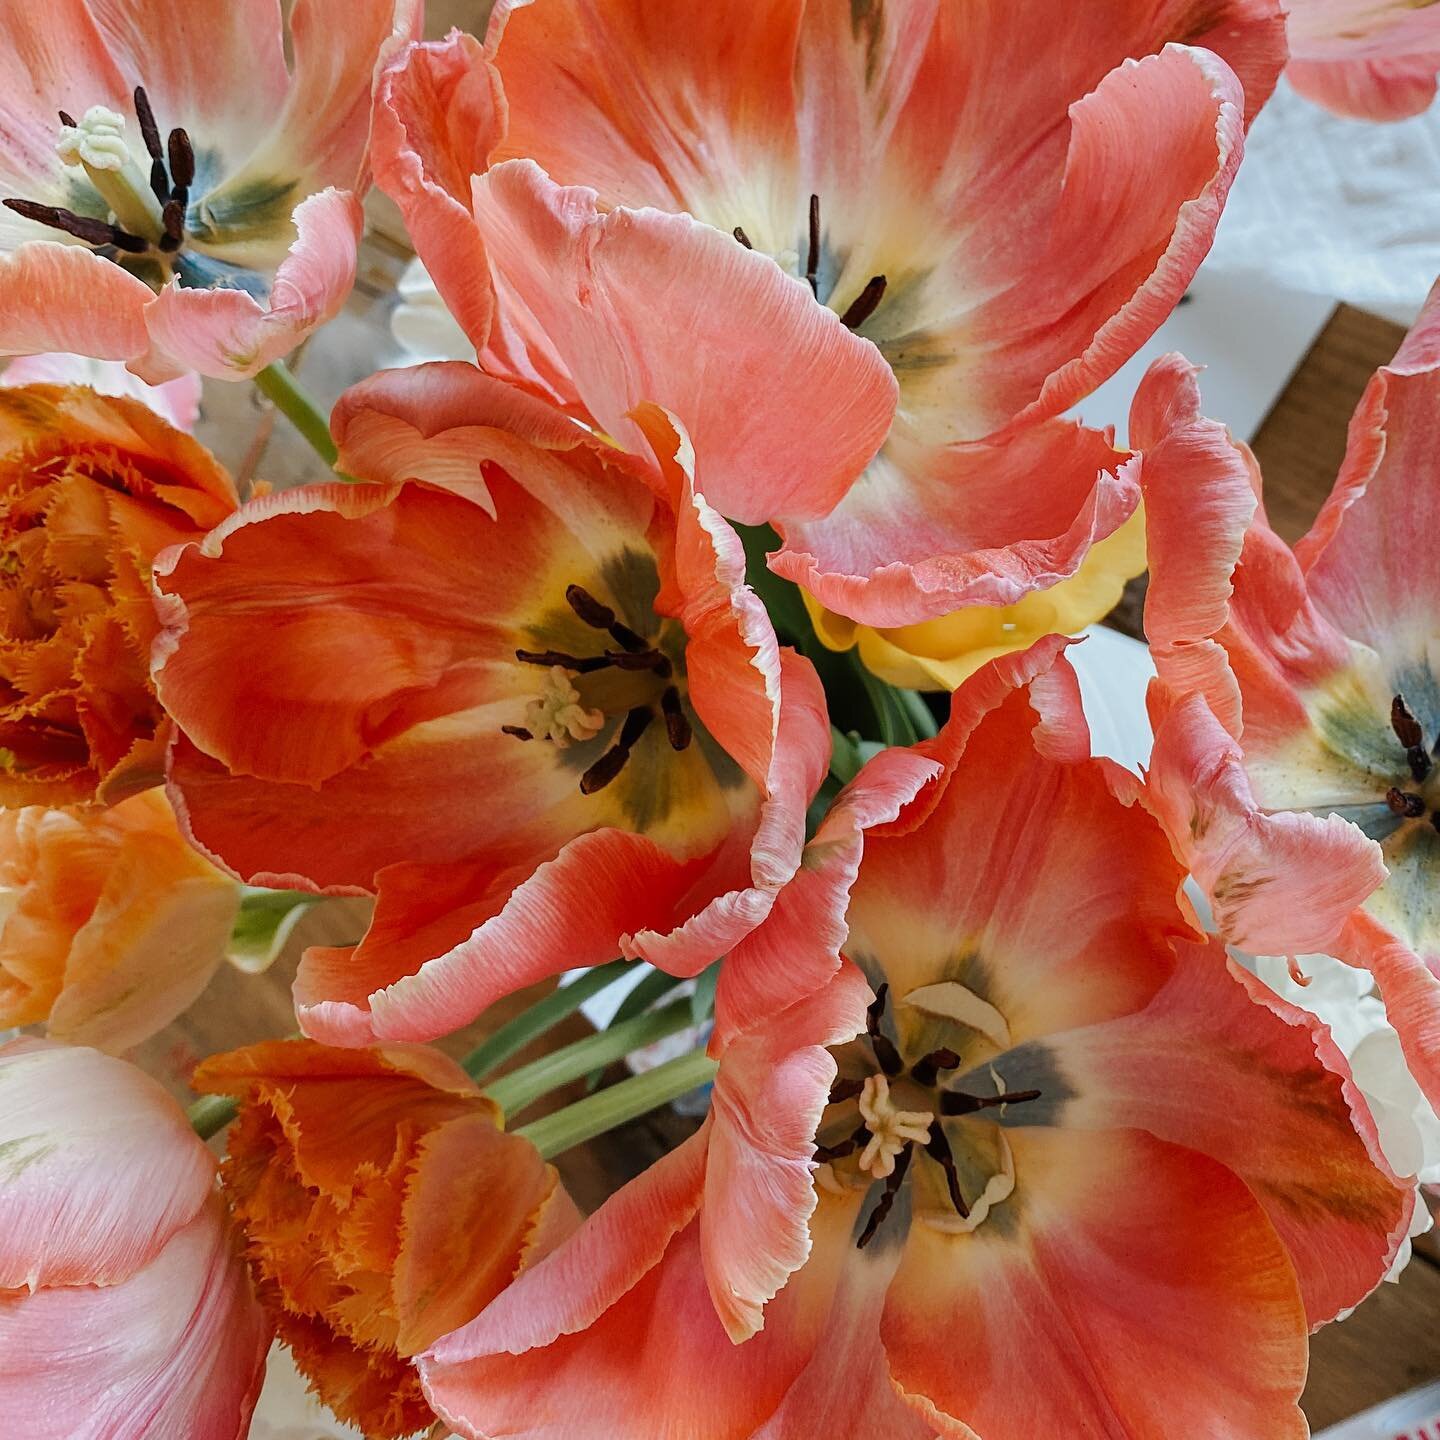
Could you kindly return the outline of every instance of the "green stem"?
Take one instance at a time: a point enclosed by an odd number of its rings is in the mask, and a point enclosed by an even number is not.
[[[691,1001],[687,998],[676,1001],[659,1010],[636,1016],[551,1053],[496,1080],[487,1087],[487,1093],[509,1117],[553,1091],[645,1046],[694,1024]]]
[[[327,465],[333,469],[338,457],[338,452],[330,432],[327,418],[314,400],[302,387],[283,361],[275,361],[254,376],[255,385],[285,416]]]
[[[474,1080],[481,1082],[507,1060],[579,1009],[585,1001],[601,991],[630,970],[632,962],[617,960],[592,969],[569,985],[562,986],[499,1029],[465,1058],[462,1065]]]
[[[235,1099],[224,1095],[205,1095],[195,1102],[187,1109],[187,1115],[194,1130],[201,1139],[208,1139],[227,1126],[235,1117],[238,1108]]]
[[[547,1160],[652,1111],[712,1080],[718,1066],[701,1050],[696,1050],[617,1084],[520,1128],[516,1133],[530,1140]]]
[[[936,719],[922,695],[916,691],[895,687],[891,687],[899,702],[907,712],[918,737],[922,739],[935,737],[939,731]]]

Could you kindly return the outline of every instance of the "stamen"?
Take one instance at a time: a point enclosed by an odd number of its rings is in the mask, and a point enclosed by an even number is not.
[[[910,1072],[913,1079],[922,1086],[929,1087],[935,1084],[939,1071],[943,1069],[955,1069],[961,1062],[961,1057],[953,1050],[947,1047],[941,1047],[923,1057],[913,1065]]]
[[[17,214],[72,235],[94,246],[113,246],[131,253],[142,253],[149,248],[147,241],[140,237],[132,235],[110,222],[80,215],[67,209],[14,198],[6,198],[1,203]]]
[[[1397,738],[1406,749],[1423,746],[1423,731],[1418,721],[1409,708],[1402,694],[1397,693],[1392,699],[1391,712],[1391,725]]]
[[[578,618],[590,627],[607,632],[616,622],[617,618],[614,610],[597,600],[579,585],[572,584],[566,587],[565,599]]]
[[[637,671],[652,670],[664,679],[670,675],[672,667],[668,657],[656,650],[648,649],[642,652],[606,650],[603,657],[608,664],[625,671]]]
[[[956,1091],[943,1091],[940,1097],[940,1112],[942,1116],[950,1117],[970,1115],[985,1110],[1013,1104],[1027,1103],[1040,1099],[1042,1092],[1037,1089],[1003,1093],[993,1097],[979,1097]]]
[[[735,239],[746,249],[753,249],[753,245],[747,234],[741,226],[734,226],[732,233]]]
[[[144,86],[137,86],[134,91],[134,104],[146,150],[151,158],[150,185],[157,199],[164,207],[170,195],[170,185],[165,163],[165,152],[158,126]]]
[[[623,770],[631,751],[653,719],[653,711],[648,707],[634,707],[628,712],[615,745],[582,774],[580,788],[582,794],[593,794],[610,784]]]
[[[195,165],[193,147],[185,128],[177,127],[172,129],[168,138],[168,153],[170,174],[176,193],[188,190],[195,177]]]
[[[171,198],[165,202],[162,214],[164,233],[159,243],[159,247],[163,252],[170,253],[177,250],[182,246],[184,238],[185,206],[178,198]]]
[[[903,1062],[893,1043],[880,1029],[880,1021],[883,1015],[889,988],[888,983],[883,983],[877,988],[875,999],[867,1009],[867,1031],[877,1062],[887,1076],[894,1077],[900,1074],[904,1067]]]
[[[809,227],[808,246],[805,277],[814,295],[818,298],[818,269],[820,250],[820,203],[818,195],[812,194],[809,201]]]
[[[1426,805],[1422,797],[1409,792],[1403,792],[1394,786],[1387,791],[1386,802],[1392,813],[1405,818],[1417,818],[1425,813]]]
[[[612,623],[607,628],[613,639],[624,648],[629,651],[636,652],[647,651],[651,648],[648,641],[621,622],[612,619]]]
[[[837,1104],[858,1097],[863,1089],[863,1080],[837,1078],[830,1088],[827,1104]]]
[[[857,1241],[857,1248],[862,1249],[866,1247],[889,1214],[909,1166],[911,1152],[908,1148],[900,1153],[894,1169],[887,1178],[882,1195]]]
[[[512,725],[505,725],[500,728],[503,733],[523,741],[530,741],[534,739],[533,734],[524,727]]]
[[[878,275],[871,278],[857,297],[841,316],[842,323],[851,330],[856,330],[872,315],[880,303],[886,291],[887,281],[885,275]]]
[[[865,1125],[861,1125],[852,1135],[832,1146],[816,1146],[812,1158],[819,1163],[828,1163],[834,1160],[844,1158],[852,1153],[870,1137]]]
[[[958,1173],[952,1150],[938,1120],[933,1124],[926,1146],[926,1153],[940,1165],[945,1175],[949,1196],[953,1207],[962,1218],[970,1218],[970,1210],[963,1197],[960,1186]]]
[[[667,731],[667,735],[671,748],[677,752],[682,752],[690,745],[692,737],[692,726],[683,711],[678,689],[672,685],[665,690],[661,697],[661,708]]]
[[[75,117],[63,109],[58,111],[58,115],[62,124],[71,128],[76,128],[77,124]]]
[[[515,654],[516,658],[523,663],[544,666],[548,668],[558,666],[579,673],[591,673],[598,670],[608,668],[612,662],[605,656],[579,658],[557,650],[533,651],[516,649]]]

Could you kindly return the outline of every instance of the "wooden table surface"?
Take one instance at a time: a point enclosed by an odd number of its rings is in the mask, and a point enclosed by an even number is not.
[[[1386,322],[1343,305],[1335,313],[1253,442],[1264,469],[1266,502],[1273,525],[1289,540],[1302,533],[1331,486],[1343,451],[1348,417],[1370,374],[1393,353],[1402,331]],[[1305,1409],[1316,1431],[1440,1375],[1440,1249],[1424,1243],[1398,1285],[1385,1285],[1350,1318],[1315,1336]],[[334,902],[305,918],[289,954],[264,977],[247,977],[226,969],[194,1009],[144,1049],[139,1058],[150,1070],[168,1076],[179,1094],[189,1067],[203,1055],[294,1030],[288,990],[299,946],[304,943],[342,943],[357,937],[364,923],[359,902]],[[356,294],[344,317],[320,334],[297,365],[307,384],[326,402],[367,371],[399,358],[387,345],[384,327],[394,281],[409,255],[397,217],[381,196],[371,200],[372,225]],[[324,474],[303,442],[272,416],[248,387],[210,385],[200,434],[236,471],[288,486]],[[637,1123],[563,1158],[559,1167],[581,1207],[592,1208],[619,1183],[645,1166],[687,1131],[689,1124],[669,1115]],[[440,35],[453,23],[479,30],[488,7],[484,0],[431,0],[429,30]],[[534,992],[514,997],[442,1046],[458,1055],[535,998]],[[1118,627],[1133,629],[1139,586],[1117,616]],[[578,1019],[559,1031],[560,1038],[574,1038],[589,1028]],[[534,1048],[514,1063],[534,1057]]]

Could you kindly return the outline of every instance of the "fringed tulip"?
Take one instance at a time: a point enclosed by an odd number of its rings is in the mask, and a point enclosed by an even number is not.
[[[252,1292],[228,1217],[215,1187],[215,1163],[177,1105],[139,1069],[93,1051],[22,1038],[0,1051],[0,1340],[0,1402],[8,1434],[37,1440],[244,1440],[261,1382],[271,1332]]]
[[[121,362],[100,360],[73,354],[35,354],[11,360],[0,374],[0,387],[10,388],[38,384],[82,386],[106,395],[126,396],[146,404],[169,424],[192,434],[198,419],[202,393],[202,379],[192,371],[158,385],[150,385],[128,370]]]
[[[202,535],[232,512],[238,502],[229,476],[203,447],[165,422],[145,403],[76,386],[34,385],[0,389],[0,727],[0,805],[61,804],[98,799],[110,803],[161,781],[167,729],[149,677],[150,646],[159,631],[149,583],[152,560],[164,547]]]
[[[1137,397],[1132,427],[1147,449],[1147,510],[1152,571],[1145,621],[1159,678],[1150,703],[1157,733],[1151,775],[1161,814],[1210,902],[1222,936],[1250,954],[1335,956],[1371,970],[1416,1079],[1433,1104],[1440,1102],[1440,915],[1433,893],[1440,862],[1440,773],[1433,755],[1440,742],[1440,638],[1434,574],[1424,542],[1440,520],[1440,298],[1437,290],[1391,364],[1376,372],[1351,422],[1349,445],[1336,486],[1309,533],[1292,550],[1273,533],[1257,505],[1258,467],[1220,425],[1203,419],[1194,371],[1177,356],[1156,363]]]
[[[434,1424],[409,1357],[473,1317],[527,1265],[568,1235],[580,1218],[554,1172],[527,1141],[504,1133],[498,1109],[453,1061],[422,1047],[336,1051],[304,1040],[261,1044],[204,1061],[193,1077],[196,1089],[236,1097],[241,1110],[228,1135],[223,1185],[241,1225],[260,1296],[297,1365],[330,1411],[374,1440],[397,1440]]]
[[[183,732],[173,751],[171,786],[192,838],[235,872],[258,883],[348,892],[379,890],[377,917],[358,950],[309,952],[296,993],[305,1032],[332,1043],[427,1039],[456,1029],[498,997],[568,968],[631,954],[683,975],[702,970],[762,920],[801,860],[806,807],[827,770],[829,738],[823,695],[809,662],[778,648],[766,611],[745,583],[742,544],[703,498],[712,463],[652,407],[645,418],[669,495],[654,494],[635,463],[552,409],[464,365],[450,363],[384,374],[350,392],[335,414],[342,466],[376,483],[295,490],[254,502],[201,542],[172,550],[159,581],[169,623],[158,649],[158,691]]]
[[[872,627],[910,626],[970,605],[1007,606],[1076,574],[1091,546],[1119,529],[1139,500],[1133,461],[1103,434],[1058,417],[1124,363],[1178,302],[1209,246],[1242,149],[1245,124],[1269,95],[1284,59],[1283,18],[1276,0],[1117,0],[1057,7],[1047,0],[897,3],[797,0],[675,8],[625,0],[501,0],[484,47],[462,36],[414,49],[381,80],[374,133],[377,182],[401,204],[420,254],[487,369],[547,395],[627,445],[634,405],[650,399],[676,413],[703,453],[744,455],[719,473],[706,497],[727,518],[775,524],[785,543],[770,564],[836,613]]]
[[[165,1026],[197,998],[224,957],[239,908],[240,889],[183,841],[162,791],[136,795],[109,809],[81,808],[72,811],[31,807],[0,813],[0,1027],[44,1024],[51,1038],[117,1052],[132,1048]]]
[[[418,33],[422,0],[299,0],[290,10],[288,34],[275,0],[46,0],[2,0],[0,12],[0,128],[6,136],[0,181],[0,355],[61,351],[126,362],[147,379],[163,381],[189,369],[227,380],[245,378],[284,355],[338,311],[353,285],[361,227],[373,73],[394,50]]]
[[[1339,115],[1373,121],[1394,121],[1416,115],[1427,109],[1435,98],[1440,64],[1440,12],[1423,0],[1291,0],[1288,21],[1291,60],[1285,75],[1301,94]]]
[[[1301,1440],[1307,1330],[1355,1304],[1382,1279],[1409,1226],[1414,1190],[1385,1168],[1371,1119],[1325,1029],[1265,989],[1190,925],[1177,893],[1184,874],[1132,775],[1091,755],[1074,676],[1054,640],[986,668],[956,694],[953,718],[937,740],[877,758],[838,802],[849,832],[818,833],[797,888],[783,893],[769,921],[726,960],[739,974],[716,1040],[722,1063],[703,1131],[612,1200],[468,1327],[441,1341],[420,1362],[432,1403],[465,1436],[606,1440],[800,1440],[820,1433],[841,1440],[1030,1440],[1043,1434]],[[796,1002],[766,988],[780,958],[824,986]]]

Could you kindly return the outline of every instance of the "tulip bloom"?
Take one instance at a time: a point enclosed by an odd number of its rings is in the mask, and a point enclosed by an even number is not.
[[[1335,487],[1310,532],[1291,550],[1270,529],[1256,503],[1259,480],[1252,456],[1202,415],[1194,375],[1179,356],[1158,362],[1137,397],[1132,426],[1147,448],[1147,508],[1152,574],[1145,621],[1160,679],[1150,701],[1156,732],[1152,778],[1164,818],[1211,903],[1222,936],[1250,954],[1329,954],[1371,970],[1415,1077],[1433,1104],[1440,1102],[1440,916],[1431,893],[1440,858],[1440,776],[1433,757],[1440,740],[1440,701],[1435,658],[1440,630],[1423,542],[1440,518],[1440,294],[1437,290],[1391,364],[1376,372],[1351,422],[1349,447]]]
[[[154,1081],[132,1066],[93,1051],[22,1038],[0,1049],[0,1308],[0,1400],[10,1432],[30,1440],[74,1440],[78,1435],[133,1440],[183,1435],[188,1440],[243,1440],[261,1383],[271,1332],[254,1297],[215,1183],[215,1162],[178,1107]]]
[[[612,1201],[468,1327],[438,1343],[420,1363],[432,1402],[467,1437],[768,1437],[1030,1440],[1039,1435],[1112,1434],[1155,1440],[1185,1432],[1221,1440],[1300,1440],[1307,1330],[1353,1305],[1380,1281],[1406,1232],[1415,1195],[1384,1167],[1371,1121],[1326,1030],[1245,974],[1186,920],[1178,894],[1183,872],[1130,773],[1091,757],[1075,679],[1053,640],[984,670],[956,694],[953,718],[936,741],[878,757],[838,802],[851,833],[821,830],[796,887],[726,966],[783,958],[824,984],[783,1009],[738,982],[720,1032],[721,1061],[710,1118],[700,1133]]]
[[[777,416],[771,451],[754,467],[724,469],[706,495],[726,517],[775,524],[786,544],[770,563],[832,610],[868,626],[908,626],[969,605],[1005,606],[1074,574],[1092,544],[1115,532],[1138,503],[1134,464],[1103,434],[1056,418],[1120,366],[1172,310],[1207,250],[1242,149],[1245,122],[1268,97],[1285,55],[1280,7],[1271,0],[1055,6],[1045,0],[856,5],[832,0],[658,8],[641,0],[501,1],[484,48],[462,36],[411,51],[379,86],[375,146],[376,181],[402,205],[418,252],[488,369],[548,395],[624,443],[635,403],[651,399],[682,417],[702,451],[710,429],[756,428]],[[808,431],[783,406],[756,406],[799,363],[815,377],[809,405],[838,403],[864,437],[836,468],[794,461]],[[683,402],[710,387],[708,427]]]
[[[167,730],[149,679],[150,647],[159,630],[150,590],[150,566],[158,550],[204,533],[233,511],[238,501],[230,477],[200,444],[164,422],[147,404],[75,386],[35,385],[0,389],[0,595],[0,805],[61,804],[99,799],[108,804],[161,781]]]
[[[1440,69],[1440,15],[1428,4],[1414,0],[1291,0],[1287,25],[1291,56],[1286,75],[1301,94],[1339,115],[1374,121],[1400,120],[1421,113],[1434,101]]]
[[[504,1133],[498,1109],[453,1061],[422,1047],[339,1051],[300,1040],[260,1044],[204,1061],[192,1078],[196,1089],[239,1099],[241,1112],[228,1133],[223,1185],[242,1227],[260,1295],[299,1368],[331,1411],[376,1440],[399,1440],[434,1423],[408,1358],[477,1314],[522,1268],[571,1232],[580,1218],[558,1178],[528,1141]]]
[[[35,354],[11,360],[0,374],[0,387],[10,388],[35,384],[72,385],[84,386],[106,395],[126,396],[146,404],[169,424],[191,434],[198,420],[202,391],[201,377],[191,371],[156,386],[149,385],[116,361],[96,360],[73,354]]]
[[[53,1038],[117,1052],[132,1048],[170,1022],[197,998],[224,957],[239,908],[239,887],[200,856],[181,838],[164,794],[156,789],[106,809],[53,810],[38,806],[0,812],[0,1028],[43,1023]]]
[[[806,807],[827,769],[830,741],[822,692],[809,662],[778,648],[765,609],[745,584],[741,542],[702,497],[711,464],[653,408],[646,418],[669,494],[652,493],[638,464],[556,412],[466,365],[450,363],[382,374],[343,397],[334,420],[344,469],[378,483],[301,489],[255,501],[201,542],[172,550],[158,579],[170,625],[159,646],[158,691],[183,733],[172,752],[171,788],[193,839],[255,883],[380,894],[375,922],[358,951],[310,951],[296,989],[305,1032],[333,1043],[430,1038],[457,1028],[501,995],[572,966],[638,954],[678,974],[695,974],[757,925],[800,861]]]
[[[0,355],[61,351],[126,362],[146,379],[163,380],[189,369],[228,380],[248,377],[282,356],[338,311],[353,285],[360,234],[373,70],[384,57],[419,30],[420,0],[298,0],[286,38],[278,6],[263,0],[206,0],[181,6],[128,0],[102,5],[73,0],[38,5],[9,0],[0,8],[0,84],[6,96],[6,141],[0,167]]]

